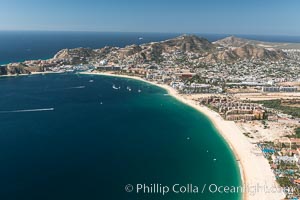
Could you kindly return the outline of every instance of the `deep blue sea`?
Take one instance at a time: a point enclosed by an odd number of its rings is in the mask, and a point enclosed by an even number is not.
[[[67,74],[51,74],[17,77],[10,77],[0,78],[0,200],[121,200],[147,199],[180,200],[184,199],[193,200],[238,200],[241,194],[228,194],[210,193],[206,189],[202,195],[203,184],[215,184],[225,186],[238,186],[240,182],[240,175],[236,160],[228,146],[217,132],[211,123],[205,116],[168,95],[165,90],[139,81],[113,77]],[[124,188],[128,184],[148,184],[161,184],[170,188],[175,184],[183,185],[192,184],[199,188],[198,194],[189,193],[177,194],[171,192],[163,196],[159,194],[136,194],[136,192],[127,193]],[[122,89],[114,90],[113,85]],[[128,85],[132,91],[127,90]]]
[[[114,46],[123,47],[132,44],[139,44],[169,39],[184,34],[182,33],[120,33],[98,32],[64,32],[42,31],[0,31],[0,64],[6,64],[12,62],[16,62],[33,59],[47,59],[52,57],[60,50],[64,48],[89,47],[92,48],[101,48],[105,46]],[[246,35],[238,35],[236,36],[251,39],[274,42],[300,42],[300,36],[268,36]],[[195,34],[204,37],[211,41],[215,41],[228,36],[231,34]],[[144,40],[140,40],[141,36]]]
[[[67,74],[34,75],[21,77],[0,77],[0,200],[110,200],[157,199],[172,200],[193,199],[216,200],[237,200],[241,194],[212,194],[206,191],[202,194],[178,194],[170,193],[165,196],[158,194],[138,194],[125,192],[124,187],[128,184],[162,184],[170,187],[176,183],[181,185],[192,184],[202,189],[203,184],[215,184],[229,186],[240,184],[240,175],[236,161],[230,149],[206,117],[189,107],[168,96],[164,90],[138,81],[110,77]],[[57,32],[19,32],[1,31],[0,36],[0,64],[35,59],[44,59],[52,57],[59,49],[81,47],[101,48],[107,45],[121,47],[131,44],[138,44],[168,39],[182,34],[140,33]],[[300,37],[262,36],[240,36],[245,38],[276,42],[300,42]],[[228,36],[228,35],[200,35],[212,41]],[[114,90],[111,85],[120,86],[121,90]],[[127,85],[132,88],[131,92],[126,89]]]

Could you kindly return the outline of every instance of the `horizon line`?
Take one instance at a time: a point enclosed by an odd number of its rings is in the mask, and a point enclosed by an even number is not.
[[[192,35],[193,34],[197,34],[202,35],[200,34],[211,35],[224,35],[233,36],[237,35],[246,36],[281,36],[296,37],[300,37],[300,35],[288,34],[271,34],[265,33],[267,34],[247,33],[222,33],[202,32],[167,32],[161,31],[163,32],[157,31],[107,31],[87,30],[50,30],[44,29],[46,30],[40,29],[24,29],[26,30],[18,29],[0,29],[0,32],[75,32],[94,33],[144,33],[163,34],[179,34],[183,35],[184,34],[188,34]]]

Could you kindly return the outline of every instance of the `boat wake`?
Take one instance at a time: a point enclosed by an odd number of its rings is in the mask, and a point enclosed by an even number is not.
[[[4,111],[0,111],[0,114],[11,113],[18,113],[33,112],[41,112],[50,111],[54,111],[54,108],[44,108],[42,109],[32,109],[20,110]]]
[[[79,86],[75,87],[71,87],[67,89],[83,89],[87,86]]]
[[[121,89],[120,85],[119,87],[117,87],[114,85],[111,87],[116,90],[120,90]]]
[[[76,86],[72,87],[60,88],[46,89],[48,91],[55,91],[68,90],[79,89],[83,89],[87,87],[85,86]]]

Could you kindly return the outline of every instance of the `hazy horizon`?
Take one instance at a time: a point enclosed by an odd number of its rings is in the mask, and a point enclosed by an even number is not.
[[[205,0],[201,1],[190,0],[169,2],[164,0],[142,1],[133,0],[129,3],[119,0],[104,1],[86,0],[79,0],[75,1],[67,0],[62,2],[57,0],[49,1],[45,1],[29,0],[25,2],[20,0],[13,0],[1,4],[2,11],[0,14],[0,31],[80,31],[105,32],[177,33],[227,34],[242,35],[275,35],[300,36],[299,18],[300,2],[292,0],[286,1],[261,1],[257,0],[249,1],[227,0],[229,1],[213,0],[209,1]]]
[[[152,32],[134,31],[100,31],[80,30],[34,30],[36,29],[28,30],[4,30],[0,29],[0,32],[64,32],[69,33],[67,32],[73,33],[71,32],[78,33],[82,32],[85,33],[131,33],[136,34],[141,33],[141,34],[145,33],[154,34],[178,34],[185,35],[183,34],[192,35],[202,35],[200,34],[207,35],[211,35],[230,36],[277,36],[296,37],[300,37],[300,33],[299,35],[285,34],[251,34],[227,33],[220,33],[200,32],[154,32],[156,31]]]

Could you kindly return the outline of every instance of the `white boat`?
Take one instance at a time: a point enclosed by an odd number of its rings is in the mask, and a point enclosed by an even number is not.
[[[90,83],[94,82],[94,80],[89,80]]]
[[[128,85],[127,87],[127,90],[130,91],[131,91],[131,89]]]
[[[139,88],[138,92],[140,93],[141,91]]]
[[[120,89],[120,86],[119,88],[114,85],[111,87],[116,90]]]

